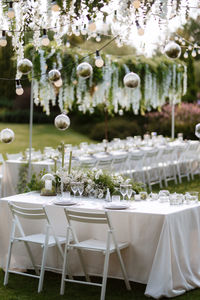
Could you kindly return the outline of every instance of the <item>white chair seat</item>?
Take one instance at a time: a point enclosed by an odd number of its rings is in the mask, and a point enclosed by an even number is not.
[[[88,250],[95,251],[100,251],[104,252],[106,251],[106,247],[107,245],[106,241],[104,241],[93,239],[89,239],[81,242],[70,245],[70,247],[82,249],[84,250],[84,248]],[[118,248],[121,249],[128,247],[128,242],[118,242]],[[110,245],[110,251],[111,253],[117,250],[113,242],[111,242]]]
[[[45,243],[45,239],[46,235],[44,234],[34,234],[30,235],[27,235],[24,237],[15,238],[15,240],[21,241],[34,243],[43,244]],[[56,242],[54,236],[50,235],[49,238],[47,245],[50,246],[56,245]],[[64,243],[66,239],[65,237],[57,236],[58,242],[63,243]]]

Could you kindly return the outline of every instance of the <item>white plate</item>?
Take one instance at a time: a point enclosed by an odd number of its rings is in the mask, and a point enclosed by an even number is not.
[[[63,206],[67,206],[76,205],[77,203],[77,201],[71,200],[61,200],[59,201],[55,201],[54,204]]]
[[[108,204],[104,206],[104,208],[114,210],[121,210],[129,208],[129,205],[127,204]]]

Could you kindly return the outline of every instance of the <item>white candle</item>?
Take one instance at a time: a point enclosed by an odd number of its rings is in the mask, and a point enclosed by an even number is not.
[[[52,180],[45,180],[45,190],[52,190]]]

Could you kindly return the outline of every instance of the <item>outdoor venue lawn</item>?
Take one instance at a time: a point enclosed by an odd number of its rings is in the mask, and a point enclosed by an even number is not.
[[[76,132],[70,128],[65,131],[61,131],[55,128],[54,124],[34,124],[33,126],[32,147],[38,150],[42,150],[46,146],[51,146],[55,148],[63,141],[66,144],[74,144],[72,145],[78,144],[81,142],[93,142],[88,137],[82,134]],[[9,144],[5,144],[1,142],[0,147],[0,153],[4,154],[9,153],[16,153],[24,150],[29,147],[29,124],[16,124],[0,123],[0,130],[5,128],[9,128],[13,130],[15,134],[15,140]]]

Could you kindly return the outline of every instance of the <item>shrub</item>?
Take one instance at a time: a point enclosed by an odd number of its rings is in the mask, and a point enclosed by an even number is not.
[[[183,103],[179,105],[176,105],[175,110],[175,133],[182,132],[184,136],[184,138],[189,139],[195,139],[195,125],[200,122],[200,107],[198,104],[188,103]],[[145,129],[149,131],[156,131],[160,134],[168,136],[172,135],[171,134],[171,105],[164,105],[161,112],[151,112],[146,115],[146,120]]]

